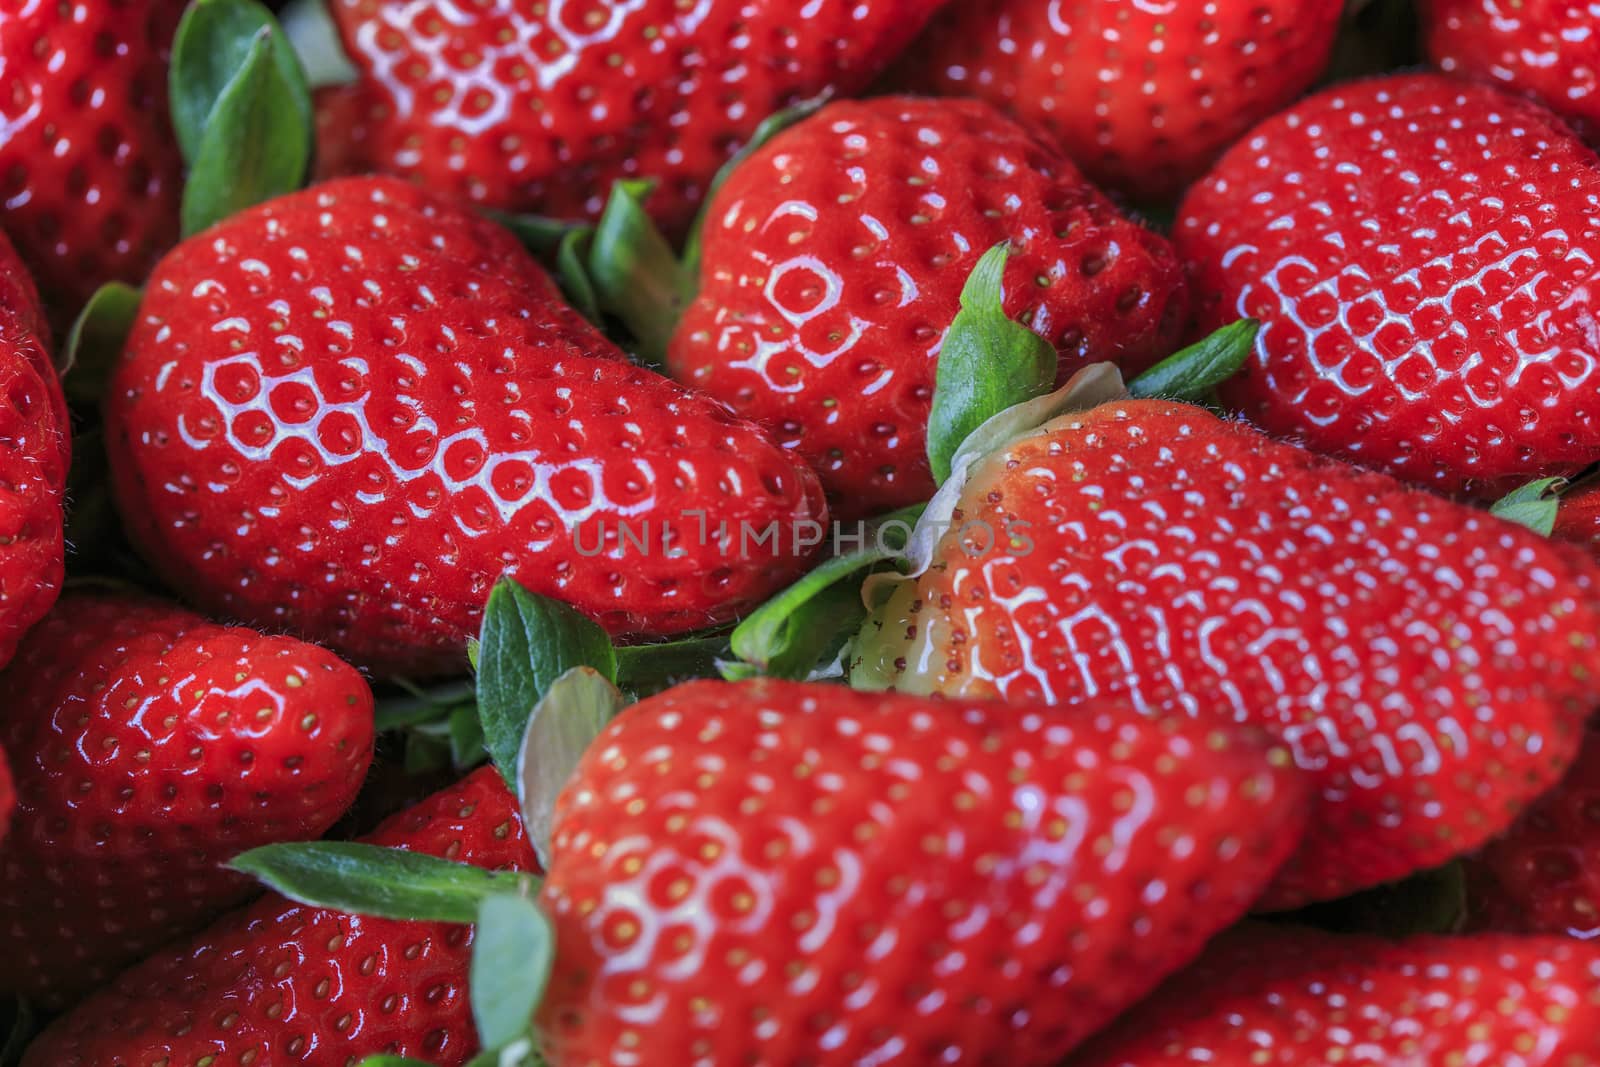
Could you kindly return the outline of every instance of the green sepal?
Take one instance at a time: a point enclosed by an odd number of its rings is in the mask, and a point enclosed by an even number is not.
[[[510,231],[529,251],[540,257],[547,257],[555,253],[566,238],[576,231],[587,230],[592,231],[593,227],[585,223],[529,214],[483,210],[482,213]]]
[[[357,1067],[435,1067],[431,1062],[408,1057],[386,1054],[369,1056],[360,1061]]]
[[[1203,403],[1215,388],[1233,377],[1246,365],[1254,351],[1261,325],[1256,319],[1243,319],[1217,330],[1204,339],[1180,351],[1133,379],[1128,385],[1129,394],[1137,398],[1155,398]]]
[[[217,106],[229,86],[243,70],[260,34],[265,30],[285,46],[289,44],[270,9],[254,0],[194,0],[186,11],[174,38],[169,69],[169,97],[173,128],[185,162],[193,168],[200,155],[203,139]],[[292,47],[278,47],[271,52],[276,82],[289,87],[289,93],[274,102],[296,109],[294,120],[308,130],[314,126],[313,110],[305,75]]]
[[[683,680],[716,676],[718,663],[730,653],[730,637],[725,633],[716,635],[656,644],[618,647],[615,651],[618,664],[616,682],[619,687],[636,696],[661,690]]]
[[[602,325],[603,318],[599,295],[586,268],[592,251],[595,232],[592,227],[570,229],[562,238],[556,249],[556,278],[568,300],[591,323]]]
[[[359,80],[360,72],[347,55],[336,23],[323,0],[291,0],[283,6],[279,16],[281,26],[303,68],[309,88],[318,88],[351,84]]]
[[[1491,513],[1501,519],[1521,525],[1545,537],[1550,537],[1555,528],[1560,506],[1559,492],[1567,484],[1562,478],[1545,478],[1530,483],[1511,492],[1491,506]]]
[[[471,1006],[480,1041],[485,1049],[499,1049],[528,1034],[534,1009],[542,999],[553,968],[555,953],[555,933],[547,917],[533,901],[520,894],[498,894],[485,898],[479,906],[469,976]]]
[[[621,320],[635,340],[634,353],[646,365],[658,368],[664,364],[670,338],[693,293],[695,280],[684,270],[668,241],[645,211],[644,204],[653,186],[649,181],[622,180],[615,183],[590,245],[587,270],[601,309]]]
[[[474,700],[474,687],[467,681],[450,682],[430,689],[424,689],[404,678],[390,678],[390,683],[403,690],[405,695],[386,697],[378,701],[375,716],[375,729],[379,732],[403,729],[444,719],[463,704]]]
[[[101,286],[90,298],[74,321],[57,355],[56,365],[67,397],[72,403],[97,408],[120,358],[128,335],[135,321],[142,298],[141,290],[120,282],[111,282]]]
[[[550,845],[557,799],[564,790],[585,751],[628,702],[609,678],[590,667],[578,666],[566,672],[552,682],[530,716],[518,751],[516,792],[521,801],[524,827],[543,868],[549,870],[552,858]]]
[[[461,923],[475,922],[481,902],[491,895],[529,890],[538,880],[527,874],[492,871],[415,852],[354,842],[312,842],[267,845],[249,851],[234,859],[231,868],[252,876],[289,899],[311,906],[343,912],[397,920]]]
[[[1048,393],[1055,382],[1058,359],[1054,347],[1030,329],[1005,315],[1003,281],[1009,248],[1003,243],[987,252],[972,271],[961,295],[961,307],[944,339],[937,366],[935,389],[927,434],[927,450],[935,481],[941,484],[950,476],[952,459],[969,434],[999,412]]]

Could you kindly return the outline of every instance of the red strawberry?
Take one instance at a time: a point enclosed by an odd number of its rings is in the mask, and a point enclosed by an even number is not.
[[[0,668],[10,660],[20,636],[54,604],[63,578],[63,494],[70,458],[66,405],[47,345],[48,331],[33,282],[6,237],[0,233],[0,541]]]
[[[1299,837],[1307,800],[1303,780],[1257,737],[1203,724],[1144,722],[1114,702],[1077,710],[941,702],[790,683],[684,685],[625,711],[590,748],[558,804],[545,902],[558,936],[557,964],[538,1020],[553,1064],[631,1063],[636,1049],[653,1049],[679,1063],[1049,1065],[1198,952],[1205,939],[1245,910]]]
[[[986,99],[1048,134],[1098,183],[1142,200],[1162,200],[1177,194],[1255,123],[1286,105],[1312,84],[1328,65],[1343,6],[1342,0],[1223,0],[1202,4],[1172,2],[1131,4],[1124,0],[956,0],[900,64],[894,80],[904,88]]]
[[[1504,87],[1536,98],[1560,114],[1591,139],[1600,134],[1600,37],[1595,31],[1600,22],[1600,5],[1591,0],[1423,0],[1424,37],[1430,58],[1441,70],[1500,83]]]
[[[1557,516],[1554,536],[1588,546],[1595,555],[1600,559],[1600,479],[1592,479],[1563,494]]]
[[[1587,250],[1600,240],[1600,160],[1547,111],[1489,88],[1427,74],[1395,76],[1337,87],[1262,125],[1189,194],[1175,237],[1208,299],[1200,324],[1217,326],[1245,314],[1265,321],[1254,361],[1223,390],[1223,397],[1272,434],[1300,436],[1313,450],[1341,455],[1444,492],[1494,497],[1541,475],[1570,475],[1600,459],[1600,360],[1591,292],[1596,269]]]
[[[1468,880],[1468,922],[1477,929],[1534,933],[1565,933],[1588,939],[1600,937],[1600,726],[1591,725],[1580,757],[1562,783],[1540,800],[1502,837],[1494,841],[1465,864]]]
[[[253,895],[250,879],[219,867],[255,844],[319,837],[353,802],[372,755],[373,697],[359,674],[322,649],[290,639],[215,625],[170,605],[122,594],[70,593],[30,634],[0,682],[7,695],[0,737],[11,756],[19,805],[0,863],[0,956],[12,962],[0,971],[0,988],[55,1007],[96,986],[126,965]]]
[[[1138,372],[1172,351],[1188,311],[1181,269],[1166,241],[1125,218],[1066,161],[989,107],[978,102],[891,98],[834,105],[783,134],[738,168],[712,203],[705,235],[701,291],[675,332],[668,363],[676,377],[718,397],[769,428],[817,469],[840,511],[854,517],[925,500],[934,490],[924,444],[938,354],[968,276],[981,256],[1002,240],[1014,243],[1005,286],[1008,308],[1060,349],[1063,378],[1086,363],[1109,359]]]
[[[861,634],[852,681],[916,691],[1067,703],[1118,697],[1148,715],[1223,713],[1273,730],[1314,778],[1323,798],[1304,845],[1266,896],[1267,907],[1292,907],[1398,878],[1470,850],[1511,823],[1518,810],[1555,782],[1576,754],[1584,718],[1600,704],[1600,567],[1581,553],[1482,513],[1309,454],[1184,404],[1128,401],[1065,417],[986,456],[972,469],[925,575],[898,583]]]
[[[215,614],[291,628],[381,670],[425,674],[457,668],[492,583],[505,572],[598,618],[616,635],[653,636],[689,631],[732,618],[798,573],[808,553],[801,524],[826,517],[817,480],[750,425],[731,419],[724,408],[637,367],[558,299],[552,284],[508,234],[397,180],[353,178],[253,208],[179,247],[158,268],[111,386],[106,413],[117,495],[131,538],[174,586]]]
[[[113,280],[140,283],[159,254],[177,239],[183,164],[169,123],[167,105],[167,55],[184,3],[180,0],[69,0],[58,3],[11,4],[0,15],[0,66],[7,76],[0,98],[0,185],[4,205],[0,219],[33,270],[57,316],[70,316],[100,284]]]
[[[459,1067],[478,1050],[466,990],[472,928],[371,919],[297,905],[271,895],[246,910],[230,915],[189,941],[158,953],[58,1020],[27,1050],[24,1067],[131,1067],[167,1062],[172,1065],[305,1063],[338,1067],[381,1052],[425,1058],[442,1067]],[[487,768],[390,820],[368,840],[493,868],[531,869],[534,862],[511,796],[496,771]]]
[[[1500,1067],[1580,1067],[1600,1060],[1600,948],[1559,939],[1502,937],[1418,938],[1397,942],[1271,925],[1248,925],[1219,938],[1197,965],[1176,978],[1070,1062],[1070,1067],[1183,1067],[1200,1062],[1225,1067],[1266,1064],[1276,1067],[1325,1067],[1344,1063],[1421,1067],[1456,1067],[1472,1063]]]
[[[488,0],[469,6],[432,0],[398,6],[371,0],[337,0],[331,6],[346,49],[362,75],[359,87],[331,100],[340,113],[364,115],[342,138],[346,167],[364,150],[365,167],[418,179],[431,188],[491,207],[573,218],[597,216],[615,179],[638,176],[660,180],[650,211],[669,231],[685,230],[717,171],[771,113],[829,90],[849,95],[867,86],[945,0],[815,0],[801,9],[780,0],[640,0],[627,4],[599,3],[550,4],[542,0]]]

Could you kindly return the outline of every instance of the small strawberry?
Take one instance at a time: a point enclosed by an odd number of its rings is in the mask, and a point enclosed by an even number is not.
[[[827,515],[816,479],[751,425],[732,419],[723,407],[636,366],[559,299],[553,284],[505,231],[394,179],[347,179],[260,205],[181,245],[158,267],[110,387],[106,415],[116,495],[131,538],[170,583],[213,614],[293,629],[374,668],[417,676],[457,669],[492,583],[505,572],[598,618],[614,633],[636,637],[674,634],[725,622],[800,572],[816,540],[801,535]]]
[[[436,0],[400,5],[364,0],[335,0],[330,7],[349,57],[361,74],[356,87],[322,99],[336,111],[324,124],[322,142],[339,141],[341,164],[412,177],[434,190],[489,207],[577,219],[597,217],[615,179],[648,177],[661,183],[649,203],[653,215],[671,232],[685,231],[717,171],[771,113],[828,91],[849,95],[867,87],[945,0],[815,0],[801,9],[781,0],[640,0],[626,4],[592,2],[553,5],[542,0],[488,0],[468,6]]]
[[[1562,495],[1553,536],[1589,547],[1596,557],[1600,559],[1600,478],[1585,481]]]
[[[1070,1061],[1070,1067],[1186,1067],[1199,1063],[1230,1067],[1269,1063],[1275,1067],[1325,1067],[1345,1063],[1418,1067],[1456,1067],[1472,1063],[1500,1067],[1575,1067],[1600,1061],[1600,948],[1560,939],[1490,936],[1388,940],[1261,924],[1244,926],[1217,939],[1197,965],[1181,974]]]
[[[1329,63],[1344,0],[1220,0],[1216,2],[1131,4],[1123,0],[955,0],[907,55],[892,78],[901,88],[986,99],[1050,136],[1096,182],[1142,201],[1165,201],[1201,175],[1222,151],[1257,122],[1285,106],[1314,83]]]
[[[1188,312],[1181,269],[1166,240],[1122,216],[1070,163],[981,102],[889,98],[833,104],[779,136],[734,170],[709,207],[699,292],[672,339],[668,365],[677,378],[717,397],[763,425],[816,468],[839,512],[854,517],[921,501],[934,491],[923,443],[945,329],[959,309],[963,285],[980,257],[1000,241],[1011,241],[1006,306],[1060,350],[1063,377],[1084,364],[1107,359],[1138,372],[1172,351]]]
[[[177,239],[183,165],[167,113],[168,54],[183,6],[182,0],[67,0],[59,3],[11,4],[0,15],[0,66],[7,76],[0,96],[0,191],[4,191],[0,220],[33,270],[56,317],[70,316],[100,284],[113,280],[140,283],[158,256]]]
[[[478,1051],[466,989],[473,928],[364,918],[293,904],[273,895],[214,924],[188,942],[161,951],[59,1019],[34,1042],[23,1059],[24,1067],[124,1067],[303,1063],[341,1067],[378,1052],[425,1058],[443,1067],[459,1067]],[[372,842],[451,858],[489,868],[531,869],[534,861],[510,795],[496,772],[487,768],[388,821],[370,838]]]
[[[1576,754],[1584,718],[1600,704],[1600,567],[1581,553],[1482,513],[1312,455],[1187,405],[1122,400],[1060,418],[981,455],[924,520],[937,534],[920,577],[890,580],[858,642],[852,682],[915,691],[1063,703],[1116,698],[1150,715],[1221,713],[1265,727],[1283,739],[1323,797],[1303,846],[1263,901],[1267,907],[1293,907],[1402,877],[1472,849],[1510,824],[1520,809],[1556,781]]]
[[[215,625],[167,604],[119,593],[68,594],[29,635],[0,682],[7,694],[0,735],[15,772],[18,805],[10,837],[0,855],[0,956],[13,963],[0,971],[0,989],[55,1007],[98,985],[126,965],[251,896],[251,881],[220,866],[253,845],[320,836],[353,802],[372,754],[373,698],[359,674],[323,650],[295,640]]]
[[[1431,61],[1444,71],[1498,83],[1506,88],[1534,97],[1563,116],[1591,141],[1600,134],[1600,37],[1594,30],[1600,23],[1600,4],[1590,0],[1422,0],[1424,42]]]
[[[1200,324],[1210,328],[1245,314],[1264,321],[1255,360],[1221,394],[1265,430],[1444,492],[1492,498],[1542,475],[1571,475],[1600,459],[1600,359],[1590,301],[1594,269],[1587,251],[1600,241],[1600,160],[1548,111],[1495,90],[1431,74],[1399,75],[1336,87],[1265,123],[1227,155],[1186,200],[1174,238],[1207,299]]]

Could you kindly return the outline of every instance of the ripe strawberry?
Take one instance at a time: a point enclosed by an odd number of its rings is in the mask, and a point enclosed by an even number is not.
[[[34,284],[9,241],[0,233],[0,544],[0,668],[9,661],[22,634],[49,609],[57,597],[63,577],[63,495],[70,459],[67,411],[47,345],[48,330]]]
[[[1477,929],[1529,933],[1564,933],[1587,939],[1600,937],[1600,726],[1590,726],[1581,755],[1563,782],[1529,809],[1513,828],[1467,862],[1469,924]]]
[[[1148,724],[1113,702],[1073,711],[1021,706],[946,703],[792,683],[696,683],[678,687],[624,712],[588,750],[558,805],[544,901],[558,936],[556,968],[538,1018],[552,1063],[628,1063],[637,1048],[664,1050],[683,1063],[1051,1064],[1197,953],[1205,940],[1245,910],[1299,837],[1307,800],[1303,779],[1256,735],[1195,723]]]
[[[59,3],[11,4],[0,15],[0,67],[6,71],[6,89],[0,96],[0,190],[4,193],[0,220],[33,270],[58,320],[71,315],[100,284],[113,280],[140,283],[159,254],[177,239],[183,163],[167,117],[167,56],[184,3],[180,0],[69,0]]]
[[[1443,1067],[1477,1063],[1499,1067],[1577,1067],[1600,1058],[1600,948],[1560,939],[1501,937],[1416,938],[1398,942],[1265,924],[1244,926],[1217,939],[1198,965],[1183,973],[1070,1062],[1072,1067],[1187,1067],[1198,1062],[1219,1065],[1271,1064],[1275,1067],[1312,1067],[1348,1063]]]
[[[1173,351],[1188,311],[1181,268],[1166,241],[1125,218],[1066,161],[989,107],[979,102],[890,98],[834,104],[778,137],[734,171],[711,205],[706,227],[701,290],[674,335],[668,362],[673,374],[760,422],[819,471],[838,510],[853,517],[925,500],[934,490],[924,445],[937,359],[968,275],[980,257],[1001,240],[1014,243],[1007,273],[1007,307],[1060,349],[1063,378],[1086,363],[1109,360],[1138,372]]]
[[[1600,38],[1594,31],[1600,19],[1600,4],[1590,0],[1422,0],[1424,38],[1429,57],[1441,70],[1494,82],[1537,99],[1570,121],[1591,143],[1600,132]]]
[[[661,185],[648,204],[656,219],[674,233],[686,229],[715,174],[766,117],[798,101],[832,90],[847,95],[866,88],[945,0],[816,0],[801,10],[777,0],[641,0],[628,4],[550,4],[540,0],[487,0],[469,7],[432,0],[399,6],[370,0],[337,0],[330,6],[346,50],[362,76],[357,89],[323,100],[345,115],[360,115],[342,137],[344,163],[418,179],[431,188],[491,207],[571,218],[596,217],[615,179],[655,178]]]
[[[972,471],[925,575],[899,583],[861,633],[852,681],[913,691],[1064,703],[1119,697],[1149,715],[1219,712],[1266,727],[1288,744],[1323,796],[1304,845],[1266,896],[1265,906],[1287,908],[1395,879],[1470,850],[1511,823],[1519,809],[1556,781],[1577,752],[1583,719],[1600,704],[1600,568],[1581,553],[1484,514],[1317,457],[1186,405],[1129,401],[1062,418],[988,455]]]
[[[1223,150],[1256,123],[1289,103],[1315,82],[1329,62],[1343,6],[1342,0],[1226,0],[1203,4],[1130,4],[1122,0],[957,0],[935,22],[892,77],[904,89],[986,99],[1049,135],[1096,183],[1145,201],[1166,200],[1201,175]]]
[[[654,636],[693,630],[732,618],[797,574],[809,553],[797,531],[826,513],[815,478],[748,424],[731,419],[724,408],[636,366],[557,298],[553,284],[505,232],[395,179],[350,179],[271,201],[179,246],[158,268],[110,388],[106,416],[118,501],[132,539],[171,583],[214,614],[294,629],[377,669],[421,675],[457,669],[492,583],[505,572],[596,617],[617,635]]]
[[[253,895],[251,880],[219,867],[253,845],[317,837],[342,815],[359,790],[373,746],[373,697],[359,674],[323,650],[291,639],[220,626],[167,604],[119,593],[69,593],[29,635],[0,682],[7,694],[0,738],[11,757],[19,803],[9,839],[0,854],[0,958],[0,989],[55,1007],[101,983],[131,962]]]
[[[1563,494],[1557,516],[1554,536],[1588,546],[1595,555],[1600,559],[1600,479],[1592,479]]]
[[[306,1063],[338,1067],[381,1052],[425,1058],[442,1067],[459,1067],[478,1050],[466,990],[472,928],[371,919],[297,905],[271,896],[218,922],[188,942],[159,952],[59,1019],[34,1042],[23,1059],[24,1067],[119,1067],[152,1064],[257,1064]],[[493,868],[531,869],[534,862],[512,799],[496,771],[486,768],[390,820],[368,840]]]
[[[1222,395],[1270,433],[1301,437],[1313,450],[1335,453],[1443,492],[1493,497],[1541,475],[1570,475],[1600,459],[1600,360],[1588,301],[1593,271],[1586,250],[1600,240],[1600,160],[1547,111],[1494,90],[1422,73],[1339,86],[1266,123],[1231,152],[1185,201],[1175,238],[1209,299],[1200,325],[1220,325],[1243,314],[1264,320],[1256,358]]]

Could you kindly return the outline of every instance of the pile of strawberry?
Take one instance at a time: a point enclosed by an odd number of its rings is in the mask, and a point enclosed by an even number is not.
[[[297,0],[280,14],[254,0],[71,0],[0,6],[0,953],[0,1067],[820,1067],[967,1064],[1013,1067],[1576,1067],[1600,1063],[1600,164],[1600,5],[1526,0]]]

